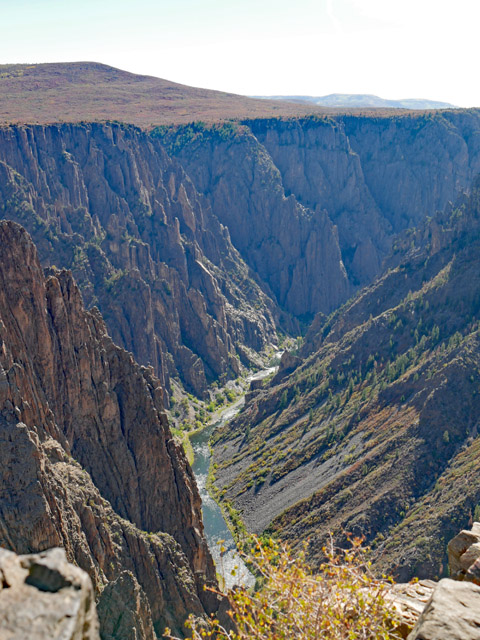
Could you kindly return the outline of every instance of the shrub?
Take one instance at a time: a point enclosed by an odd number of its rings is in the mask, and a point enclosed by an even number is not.
[[[228,402],[232,402],[236,399],[236,395],[235,391],[231,390],[227,390],[225,393],[225,396]]]
[[[374,578],[359,539],[354,539],[350,550],[334,552],[333,547],[325,550],[327,560],[321,567],[319,573],[314,574],[305,562],[305,552],[295,559],[287,547],[280,547],[270,539],[265,545],[256,540],[248,560],[258,576],[256,590],[237,589],[229,594],[231,608],[230,615],[236,627],[236,631],[227,631],[216,618],[207,621],[190,617],[187,625],[191,631],[190,639],[214,638],[218,640],[309,640],[346,640],[350,639],[367,640],[391,640],[402,637],[395,631],[396,621],[393,613],[387,606],[385,596],[389,588],[389,581]],[[168,628],[164,636],[173,639]]]

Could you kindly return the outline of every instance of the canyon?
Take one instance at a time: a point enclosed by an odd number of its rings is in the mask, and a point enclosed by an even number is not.
[[[0,128],[0,439],[0,544],[15,553],[35,554],[57,545],[90,576],[98,606],[101,638],[154,638],[168,625],[181,636],[186,615],[225,612],[226,600],[202,587],[217,586],[213,562],[205,540],[198,489],[181,446],[170,430],[166,411],[173,407],[173,391],[209,402],[215,389],[261,365],[266,349],[277,349],[284,335],[300,336],[294,353],[285,352],[275,377],[252,384],[241,413],[212,436],[213,482],[219,503],[239,516],[248,532],[272,534],[296,547],[310,538],[309,559],[314,568],[321,563],[321,546],[331,531],[342,544],[347,531],[364,536],[373,547],[375,567],[402,579],[445,576],[447,543],[480,509],[477,462],[480,370],[478,335],[478,249],[480,210],[480,110],[342,112],[331,110],[277,112],[266,102],[224,103],[206,92],[207,118],[194,105],[200,95],[181,90],[187,113],[156,111],[145,102],[140,120],[120,113],[129,123],[94,121],[78,87],[95,82],[130,83],[145,98],[153,81],[89,63],[32,69],[8,67],[0,82],[8,82],[10,100],[19,100],[32,81],[39,82],[39,97],[64,92],[66,72],[77,102],[68,122],[49,122],[41,109],[17,123],[5,110]],[[181,91],[158,82],[158,92]]]
[[[187,388],[200,396],[205,395],[208,383],[222,376],[239,375],[239,359],[250,364],[250,350],[259,351],[273,338],[275,306],[261,290],[231,244],[228,232],[212,214],[182,170],[155,141],[133,127],[88,124],[8,128],[0,129],[1,216],[22,224],[30,233],[37,246],[43,264],[70,269],[80,286],[87,306],[97,305],[101,311],[114,341],[133,353],[140,364],[152,366],[167,390],[171,376],[179,376]]]

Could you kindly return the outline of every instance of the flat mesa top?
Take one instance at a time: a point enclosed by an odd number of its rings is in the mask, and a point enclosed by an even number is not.
[[[223,92],[191,87],[150,76],[137,75],[95,62],[75,62],[71,63],[20,64],[0,65],[0,124],[74,122],[115,120],[132,124],[147,129],[158,125],[187,123],[193,121],[218,122],[223,120],[277,117],[299,117],[311,115],[332,115],[340,113],[368,113],[360,109],[332,109],[310,104],[301,104],[277,100],[262,100]],[[387,109],[381,113],[399,113],[398,109]],[[375,115],[380,115],[380,110],[374,110]]]

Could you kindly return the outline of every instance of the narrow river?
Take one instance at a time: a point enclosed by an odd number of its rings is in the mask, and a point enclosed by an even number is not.
[[[218,574],[223,577],[225,588],[231,588],[236,585],[250,586],[254,584],[254,577],[249,571],[237,551],[233,537],[223,517],[221,509],[209,494],[206,488],[206,484],[211,460],[209,441],[214,430],[228,422],[240,411],[244,404],[244,398],[241,399],[223,412],[220,419],[197,434],[190,437],[194,452],[194,463],[192,467],[197,483],[202,501],[203,518],[206,538],[216,566]],[[277,366],[261,371],[248,377],[248,381],[261,379],[276,371]],[[222,555],[220,551],[220,540],[226,550]],[[235,576],[230,573],[235,569]]]

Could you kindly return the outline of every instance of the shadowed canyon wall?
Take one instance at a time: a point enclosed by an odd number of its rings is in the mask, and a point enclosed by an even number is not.
[[[216,216],[228,228],[233,242],[243,258],[269,288],[281,307],[295,316],[310,316],[318,311],[329,312],[341,304],[348,296],[350,288],[342,262],[336,229],[324,211],[319,208],[310,209],[298,203],[294,195],[286,196],[281,175],[272,158],[247,127],[229,125],[208,129],[199,124],[158,132],[169,153],[179,160],[199,191],[207,197]]]
[[[132,352],[141,364],[150,364],[168,389],[170,376],[178,375],[189,389],[199,395],[205,395],[208,383],[222,376],[238,375],[238,358],[249,364],[249,348],[258,351],[274,338],[273,313],[276,307],[262,291],[230,242],[228,230],[220,224],[178,164],[169,159],[159,144],[137,129],[127,126],[86,124],[0,128],[0,216],[20,222],[31,233],[43,264],[71,268],[81,288],[87,306],[98,305],[114,340]]]
[[[377,275],[397,233],[416,224],[458,197],[480,169],[480,112],[473,109],[395,115],[314,117],[301,119],[260,119],[245,121],[243,126],[232,124],[210,127],[197,123],[180,127],[161,127],[156,132],[170,153],[179,159],[198,190],[208,198],[219,220],[228,226],[232,240],[244,259],[270,287],[280,305],[297,316],[330,311],[342,302],[358,287],[369,283]]]
[[[480,170],[480,111],[473,109],[381,116],[341,116],[322,119],[316,118],[292,120],[254,120],[247,123],[255,136],[268,152],[280,172],[285,190],[306,207],[323,209],[338,228],[342,256],[352,283],[364,285],[376,275],[396,233],[419,223],[427,216],[444,209],[447,202],[454,201],[463,190],[469,188],[474,177]]]
[[[164,127],[148,135],[131,126],[100,124],[4,127],[0,129],[0,215],[21,222],[36,241],[43,264],[71,268],[81,288],[87,306],[98,305],[114,340],[132,352],[141,364],[151,364],[168,391],[170,376],[179,376],[189,390],[205,396],[208,383],[223,376],[234,376],[239,372],[238,359],[250,364],[252,352],[274,340],[274,322],[293,328],[292,316],[307,320],[319,311],[329,313],[345,301],[359,286],[373,281],[397,233],[437,211],[467,187],[480,167],[478,110],[383,116],[255,120],[244,123],[207,126],[199,123],[176,128]]]

